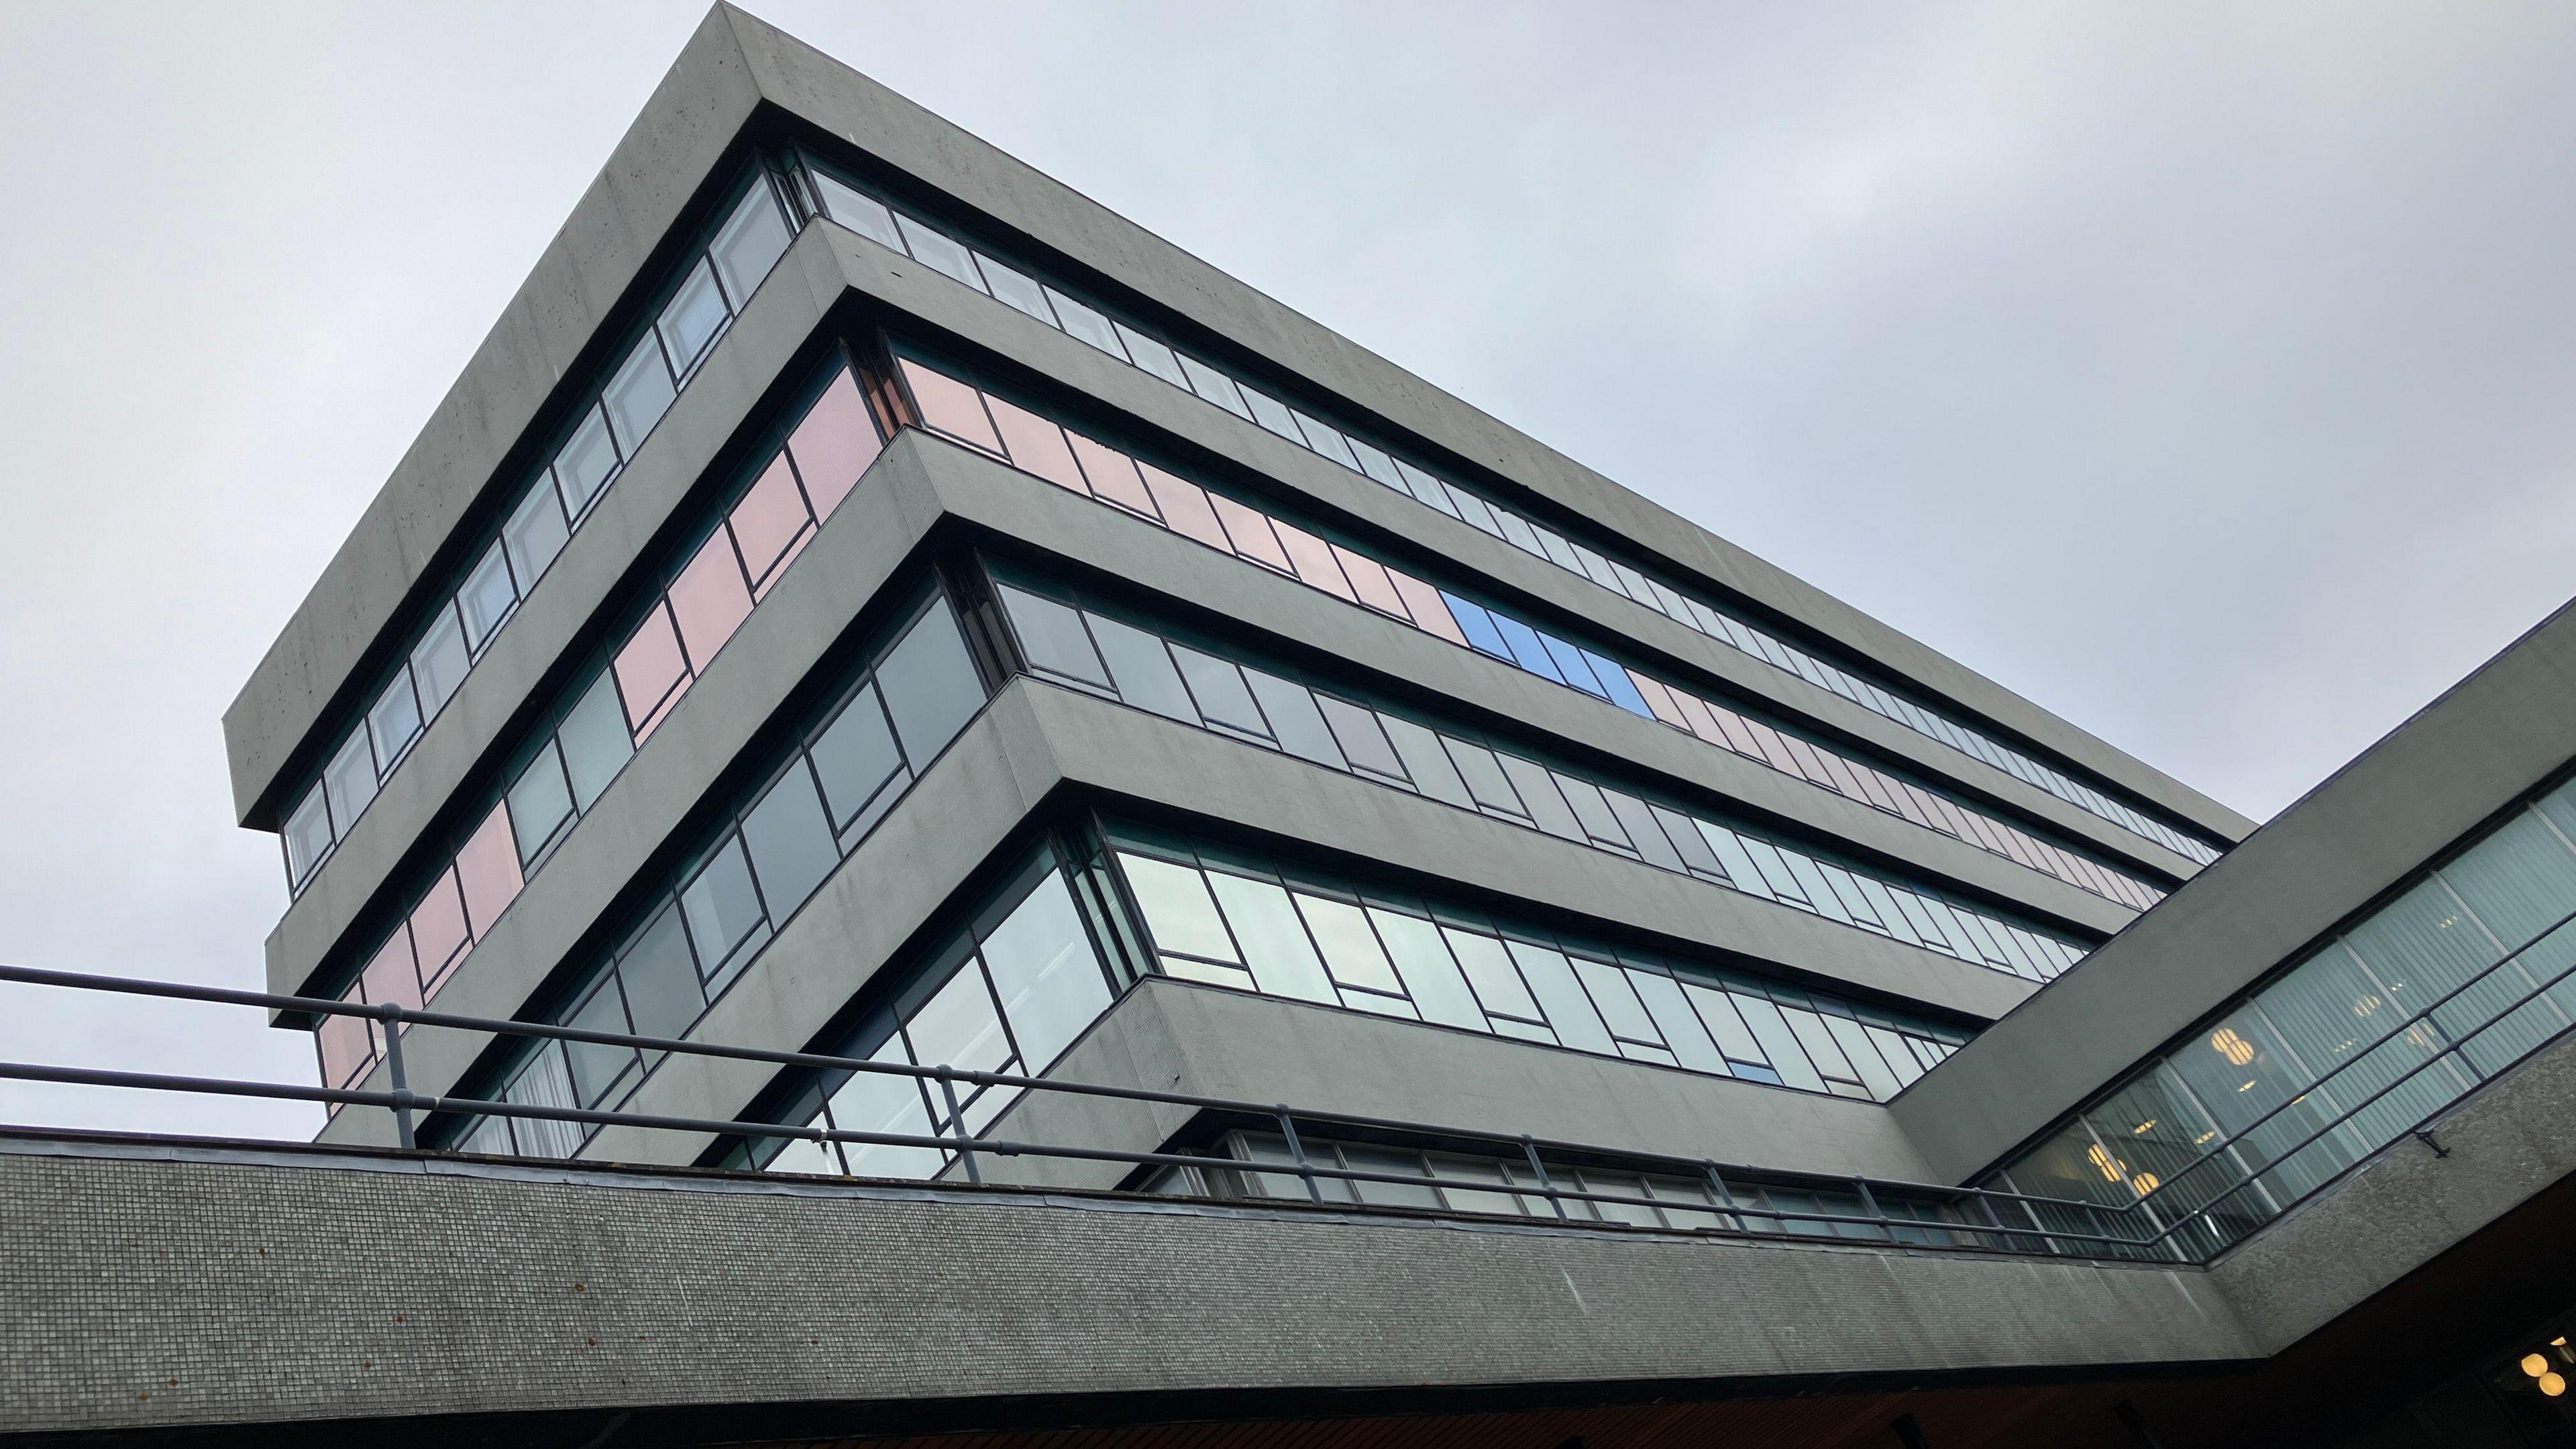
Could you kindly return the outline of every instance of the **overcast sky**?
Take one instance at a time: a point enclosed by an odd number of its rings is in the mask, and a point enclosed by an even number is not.
[[[2575,592],[2576,6],[2370,4],[1173,5],[763,4],[750,8],[1227,271],[2258,819],[2269,816]],[[704,13],[683,3],[80,6],[0,3],[0,256],[0,961],[251,986],[285,897],[273,837],[233,829],[218,719]],[[0,990],[0,1057],[311,1080],[310,1042],[235,1011]],[[0,1086],[0,1119],[308,1135],[317,1113]]]

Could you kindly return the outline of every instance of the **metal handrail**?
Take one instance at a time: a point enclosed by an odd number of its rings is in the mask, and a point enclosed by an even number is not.
[[[1882,1241],[1913,1246],[1990,1252],[1981,1238],[2096,1256],[2135,1257],[2152,1243],[2121,1234],[2004,1226],[1995,1202],[2058,1202],[2009,1191],[1812,1174],[1520,1136],[1464,1131],[1414,1121],[1309,1110],[1209,1096],[728,1045],[281,994],[0,965],[0,981],[370,1019],[384,1024],[389,1090],[375,1090],[0,1062],[0,1079],[305,1101],[388,1109],[402,1148],[418,1152],[415,1115],[446,1113],[859,1145],[926,1148],[955,1153],[970,1185],[984,1185],[976,1155],[1050,1158],[1297,1176],[1312,1203],[1363,1211],[1405,1211],[1363,1201],[1327,1203],[1323,1181],[1447,1187],[1547,1200],[1560,1220],[1575,1221],[1567,1202],[1647,1207],[1730,1220],[1742,1234],[1815,1238],[1785,1230],[1792,1223],[1871,1229]],[[914,1078],[941,1083],[957,1133],[942,1135],[901,1134],[521,1103],[413,1092],[405,1083],[400,1038],[411,1025]],[[1189,1107],[1274,1123],[1290,1145],[1295,1164],[1283,1167],[1224,1157],[1039,1143],[967,1135],[955,1105],[955,1083]],[[1539,1182],[1501,1186],[1321,1165],[1308,1156],[1298,1131],[1299,1121],[1487,1146],[1497,1158],[1526,1157]],[[1567,1186],[1553,1179],[1540,1157],[1542,1147],[1564,1155],[1616,1159],[1626,1171],[1705,1179],[1718,1201],[1715,1206]],[[1727,1176],[1749,1185],[1855,1192],[1866,1214],[1815,1212],[1736,1200]],[[1987,1219],[1984,1224],[1891,1216],[1879,1194],[1955,1208],[1973,1201]],[[1784,1231],[1767,1233],[1756,1223],[1781,1223]]]

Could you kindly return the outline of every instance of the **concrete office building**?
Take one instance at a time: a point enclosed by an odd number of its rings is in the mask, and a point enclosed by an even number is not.
[[[2565,1189],[2576,900],[2576,621],[2557,617],[2263,828],[1297,315],[756,20],[720,5],[700,30],[224,720],[241,823],[278,834],[291,903],[266,946],[270,989],[385,1014],[281,1013],[346,1100],[308,1152],[22,1134],[0,1153],[0,1201],[55,1204],[0,1254],[32,1284],[0,1430],[67,1435],[595,1443],[816,1442],[1455,1444],[2527,1443],[2562,1431]],[[176,1246],[101,1290],[109,1244]],[[566,1028],[518,1037],[436,1017]]]

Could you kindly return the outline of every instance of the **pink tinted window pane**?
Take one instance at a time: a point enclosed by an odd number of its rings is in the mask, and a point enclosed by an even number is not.
[[[435,994],[445,977],[472,942],[453,870],[442,874],[409,919],[411,935],[418,957],[424,995]]]
[[[1334,557],[1333,549],[1325,540],[1283,522],[1273,520],[1277,534],[1291,561],[1299,578],[1309,584],[1346,600],[1356,601],[1356,596]]]
[[[1774,768],[1791,775],[1804,778],[1795,760],[1777,733],[1757,721],[1745,720],[1744,725],[1755,744],[1757,754]]]
[[[1825,768],[1811,745],[1796,737],[1782,736],[1782,740],[1796,766],[1796,773],[1810,782],[1840,794],[1840,789],[1830,772]]]
[[[1908,786],[1908,794],[1925,818],[1924,822],[1931,828],[1954,837],[1965,838],[1965,829],[1958,819],[1957,812],[1942,799],[1918,788]]]
[[[788,448],[817,518],[828,518],[882,448],[879,434],[851,374],[845,369],[836,376],[788,440]]]
[[[485,935],[500,912],[514,899],[524,884],[518,852],[505,805],[496,808],[458,853],[456,865],[471,933],[478,939]]]
[[[361,988],[368,1004],[392,1003],[416,1010],[423,1002],[419,976],[413,959],[408,931],[398,928],[377,955],[361,972]]]
[[[783,453],[768,466],[727,517],[746,571],[757,582],[756,591],[763,592],[781,568],[803,545],[811,530],[811,521],[787,456]]]
[[[1871,767],[1855,764],[1851,767],[1869,803],[1892,814],[1901,814],[1901,807],[1897,804],[1896,795],[1887,777]]]
[[[986,399],[1013,466],[1082,495],[1088,491],[1065,440],[1064,430],[1055,424],[997,398]]]
[[[1334,545],[1334,555],[1361,603],[1401,619],[1409,619],[1409,613],[1383,567],[1371,560]]]
[[[1997,836],[2006,853],[2019,863],[2035,869],[2048,870],[2034,844],[2015,829],[2007,825],[1989,822],[1989,830]]]
[[[1768,763],[1768,757],[1761,748],[1750,723],[1732,711],[1711,702],[1708,707],[1730,748],[1749,759]]]
[[[1921,791],[1900,781],[1891,781],[1891,789],[1900,813],[1913,822],[1928,828],[1940,829]]]
[[[630,727],[640,744],[687,677],[686,665],[667,607],[657,606],[617,655],[614,668]]]
[[[1731,748],[1708,705],[1687,691],[1667,688],[1667,694],[1684,718],[1686,728],[1703,740],[1723,748]]]
[[[1139,470],[1167,525],[1185,536],[1218,549],[1231,552],[1230,544],[1205,492],[1195,485],[1148,464],[1139,463]]]
[[[1389,580],[1406,603],[1417,626],[1455,644],[1465,646],[1467,641],[1436,590],[1426,582],[1397,570],[1388,569]]]
[[[1815,752],[1833,781],[1834,788],[1847,797],[1856,800],[1866,800],[1867,796],[1850,763],[1834,753],[1819,749]]]
[[[998,455],[1004,450],[984,410],[979,392],[963,383],[903,359],[900,365],[927,426]]]
[[[1631,683],[1658,719],[1667,724],[1686,731],[1691,727],[1670,691],[1660,682],[1629,669],[1628,674]]]
[[[1079,434],[1068,431],[1071,446],[1096,497],[1151,518],[1158,518],[1157,511],[1133,460],[1126,455]]]
[[[1208,498],[1236,555],[1287,573],[1294,572],[1266,516],[1223,495],[1211,493]]]
[[[371,1024],[364,1018],[336,1015],[323,1018],[317,1028],[317,1042],[324,1086],[346,1087],[373,1058]]]
[[[671,609],[693,670],[703,671],[714,654],[728,639],[754,606],[732,545],[724,530],[717,531],[683,570],[668,591]]]

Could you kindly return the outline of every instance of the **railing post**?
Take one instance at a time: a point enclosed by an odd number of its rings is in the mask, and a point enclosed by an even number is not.
[[[1319,1205],[1324,1202],[1314,1170],[1295,1129],[1291,1112],[1287,1104],[1277,1104],[1275,1111],[1286,1144],[1308,1192],[1311,1201]]]
[[[959,1144],[957,1150],[970,1183],[981,1186],[982,1180],[973,1149],[966,1144],[972,1141],[963,1122],[961,1109],[953,1085],[953,1067],[942,1063],[936,1071],[954,1133]]]
[[[1983,1189],[1972,1188],[1968,1190],[1997,1236],[1997,1249],[2003,1251],[2013,1251],[2012,1240],[1990,1198]]]
[[[1708,1179],[1720,1204],[1725,1208],[1739,1230],[1748,1232],[1753,1231],[1723,1178],[1717,1165],[1713,1160],[1704,1160],[1703,1165]]]
[[[402,1047],[402,1008],[396,1003],[386,1002],[378,1010],[384,1022],[385,1052],[390,1090],[393,1100],[392,1111],[399,1147],[405,1151],[416,1150],[417,1144],[411,1101],[412,1095],[408,1089]]]
[[[1570,1216],[1538,1153],[1532,1135],[1524,1133],[1521,1139],[1527,1161],[1538,1181],[1540,1188],[1549,1201],[1559,1220],[1570,1220]]]
[[[1856,1176],[1853,1180],[1861,1201],[1870,1217],[1879,1224],[1888,1241],[1896,1241],[1892,1221],[1878,1202],[1866,1179]]]

